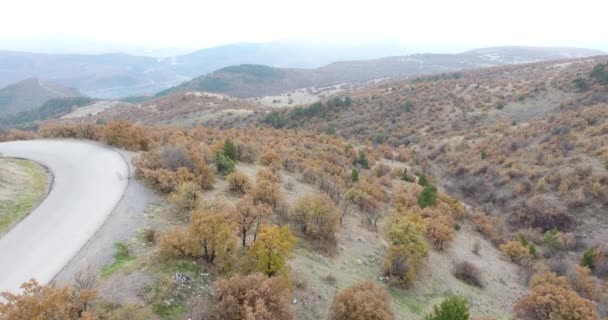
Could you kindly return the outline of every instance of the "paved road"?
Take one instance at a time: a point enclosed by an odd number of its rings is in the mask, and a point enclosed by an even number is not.
[[[47,167],[54,175],[53,185],[46,199],[31,213],[0,240],[0,291],[17,292],[21,283],[35,277],[39,282],[48,283],[70,261],[103,224],[121,198],[127,186],[129,171],[127,164],[117,152],[94,143],[64,140],[32,140],[0,143],[0,155],[8,157],[16,157],[30,159]]]

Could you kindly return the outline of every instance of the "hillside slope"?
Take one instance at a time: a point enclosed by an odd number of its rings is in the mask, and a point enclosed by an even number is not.
[[[80,92],[74,89],[66,87],[56,83],[35,78],[30,78],[0,89],[0,114],[12,114],[24,111],[30,111],[40,106],[48,100],[56,98],[76,97],[81,96]]]
[[[406,77],[473,69],[483,67],[589,56],[601,54],[601,51],[573,48],[500,47],[483,49],[456,54],[417,54],[369,60],[362,60],[335,62],[323,67],[311,69],[278,68],[261,65],[243,65],[226,67],[207,75],[199,77],[175,87],[159,92],[159,96],[178,91],[201,91],[216,92],[242,98],[257,97],[273,95],[301,88],[316,86],[324,86],[348,82],[353,82],[392,77]]]

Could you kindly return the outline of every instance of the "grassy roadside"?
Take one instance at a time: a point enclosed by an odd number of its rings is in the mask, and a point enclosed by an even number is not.
[[[0,236],[4,235],[15,225],[31,212],[38,204],[44,195],[46,190],[47,177],[43,168],[37,164],[31,161],[16,159],[0,159]]]

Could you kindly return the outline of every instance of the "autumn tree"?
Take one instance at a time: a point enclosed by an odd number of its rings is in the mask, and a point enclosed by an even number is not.
[[[425,317],[425,320],[469,320],[469,304],[467,300],[462,297],[454,296],[445,299],[440,304],[433,307],[433,311]]]
[[[451,217],[446,215],[439,215],[435,217],[429,218],[426,224],[427,226],[426,234],[436,248],[440,250],[444,250],[449,243],[453,240],[454,236],[454,231],[453,222]]]
[[[292,257],[291,252],[297,241],[287,226],[281,227],[273,225],[266,225],[261,227],[257,240],[251,245],[247,252],[246,258],[247,264],[250,270],[256,272],[261,272],[270,277],[276,275],[285,271],[285,267],[286,261]]]
[[[259,272],[251,275],[240,275],[227,279],[214,282],[214,303],[211,318],[215,320],[272,320],[276,319],[289,320],[295,318],[291,309],[291,293],[288,285],[286,281],[283,277],[267,277]]]
[[[227,180],[229,185],[229,190],[238,194],[244,194],[252,188],[252,183],[249,177],[245,174],[237,171],[232,173],[227,176]]]
[[[501,245],[500,244],[500,248],[512,261],[517,262],[521,261],[524,258],[531,257],[531,254],[529,248],[520,242],[521,241],[513,240]]]
[[[83,320],[96,319],[95,315],[89,310],[92,302],[95,297],[95,292],[87,289],[83,290],[77,290],[67,286],[63,287],[58,287],[51,285],[41,285],[33,279],[26,282],[21,285],[22,292],[19,294],[4,292],[0,294],[0,319],[5,320],[21,320],[28,319],[37,320],[56,319]]]
[[[252,192],[253,198],[256,203],[264,203],[268,205],[275,211],[280,203],[283,201],[284,196],[280,185],[277,178],[270,171],[266,170],[258,170],[256,185]]]
[[[326,241],[330,241],[335,240],[335,233],[337,232],[339,220],[339,215],[333,202],[325,193],[318,193],[314,194],[308,194],[304,195],[297,200],[290,209],[289,216],[293,223],[303,234],[312,239]]]
[[[148,151],[151,147],[153,142],[151,138],[151,134],[145,129],[143,127],[137,126],[123,120],[116,120],[105,125],[102,132],[103,140],[106,144],[134,151]]]
[[[332,303],[331,314],[333,320],[391,320],[395,318],[392,309],[390,296],[384,287],[370,281],[366,281],[344,289],[336,294]]]
[[[593,320],[600,319],[592,302],[579,296],[570,286],[566,279],[549,272],[534,275],[531,281],[531,292],[527,295],[518,301],[514,307],[516,315],[521,319],[538,320],[560,320],[564,319],[575,320]]]
[[[198,245],[195,249],[203,260],[218,267],[221,271],[229,270],[232,265],[236,253],[238,240],[236,234],[236,224],[230,222],[227,214],[223,212],[215,212],[211,210],[200,210],[192,213],[190,223],[188,229],[190,235]]]
[[[186,182],[178,185],[175,191],[171,193],[169,198],[170,202],[174,204],[178,210],[179,215],[182,217],[187,217],[190,212],[198,208],[203,198],[203,195],[199,186],[192,182]]]
[[[248,196],[237,202],[235,210],[235,218],[238,225],[242,243],[242,246],[245,247],[247,243],[247,237],[249,232],[253,230],[253,242],[257,239],[258,230],[262,224],[264,219],[268,217],[272,214],[271,208],[267,205],[263,203],[255,203],[252,197]]]
[[[183,183],[190,182],[196,183],[201,189],[206,190],[212,189],[215,182],[215,178],[212,171],[206,163],[202,150],[195,144],[178,144],[176,145],[166,145],[159,149],[144,153],[135,159],[134,163],[136,167],[136,175],[149,183],[162,192],[169,193],[175,190],[177,186]]]
[[[280,167],[282,162],[281,156],[277,153],[273,151],[269,151],[264,153],[263,153],[260,158],[260,162],[263,166],[274,167]]]
[[[413,213],[397,217],[389,224],[388,233],[391,244],[384,262],[384,271],[394,284],[401,286],[408,287],[412,285],[421,269],[428,251],[422,235],[426,229],[423,219],[420,215]]]
[[[175,228],[160,235],[158,240],[160,253],[161,257],[168,258],[178,257],[189,258],[198,258],[200,254],[200,251],[197,244],[191,236],[187,228]]]

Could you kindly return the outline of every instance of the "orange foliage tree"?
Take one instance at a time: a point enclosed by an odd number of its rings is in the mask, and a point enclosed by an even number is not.
[[[285,279],[281,277],[273,277],[269,278],[260,273],[254,273],[256,274],[235,276],[229,279],[224,280],[220,280],[214,283],[214,304],[211,318],[215,320],[272,320],[277,319],[286,320],[290,320],[294,318],[290,303],[291,299],[291,293],[288,285]]]
[[[332,304],[331,315],[332,319],[337,320],[391,320],[395,318],[392,309],[390,296],[383,286],[368,281],[362,283],[356,284],[341,291],[335,296]]]
[[[93,313],[89,311],[90,305],[95,296],[95,292],[87,289],[79,290],[73,289],[69,287],[57,287],[50,285],[41,285],[33,279],[21,285],[22,293],[18,294],[3,292],[0,297],[6,301],[2,302],[0,299],[0,319],[7,320],[37,320],[58,319],[75,320],[80,319],[85,320],[90,320],[97,319]]]

